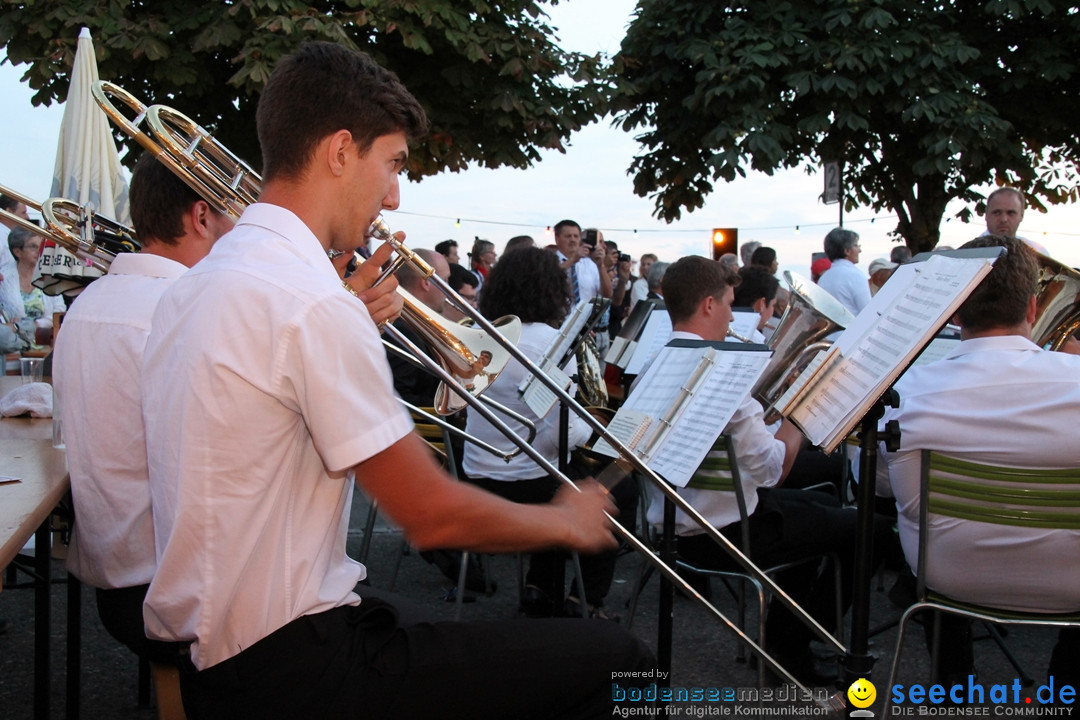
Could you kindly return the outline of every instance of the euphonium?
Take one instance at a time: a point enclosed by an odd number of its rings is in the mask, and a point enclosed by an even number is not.
[[[1039,271],[1036,294],[1036,320],[1032,329],[1032,341],[1042,347],[1047,347],[1053,350],[1060,350],[1080,327],[1080,273],[1065,265],[1049,257],[1036,253],[1039,266]]]
[[[765,407],[766,422],[773,422],[779,417],[772,406],[794,382],[817,353],[832,345],[823,338],[837,331],[845,329],[854,319],[853,315],[828,293],[816,285],[795,274],[785,271],[783,276],[790,287],[789,305],[767,343],[774,355],[750,393]]]

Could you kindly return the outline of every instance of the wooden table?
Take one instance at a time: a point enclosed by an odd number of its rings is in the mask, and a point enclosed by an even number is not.
[[[0,485],[0,569],[5,568],[15,557],[31,536],[35,536],[35,685],[34,696],[35,718],[49,718],[50,680],[49,658],[50,616],[49,594],[50,584],[50,548],[49,516],[69,489],[65,452],[52,447],[52,420],[47,419],[20,418],[0,418],[0,475],[19,478],[20,482]],[[69,653],[69,714],[78,712],[77,692],[72,706],[72,682],[78,683],[77,673],[72,677],[70,660],[74,659]],[[0,396],[21,384],[21,378],[0,376]],[[69,591],[69,652],[71,639],[71,619],[72,609]]]

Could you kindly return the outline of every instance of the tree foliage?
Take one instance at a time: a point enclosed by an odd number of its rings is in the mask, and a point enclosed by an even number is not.
[[[897,230],[914,252],[934,248],[947,202],[955,198],[983,203],[973,187],[993,180],[1022,188],[1033,206],[1076,200],[1080,151],[1080,10],[1065,0],[730,0],[721,3],[690,0],[642,0],[614,65],[619,78],[613,106],[626,130],[642,129],[640,150],[631,167],[637,194],[656,197],[656,214],[669,221],[700,207],[716,180],[732,181],[750,168],[770,174],[778,169],[804,166],[810,173],[821,161],[842,161],[847,207],[868,206],[897,213]]]
[[[94,39],[100,76],[123,87],[147,104],[166,104],[196,120],[238,155],[257,167],[260,161],[254,117],[258,96],[278,59],[306,40],[328,40],[366,51],[397,74],[428,111],[432,131],[413,150],[407,170],[412,179],[446,170],[458,171],[475,162],[488,167],[528,167],[544,148],[562,148],[570,133],[597,119],[607,88],[600,59],[558,49],[543,6],[558,0],[197,0],[22,0],[0,0],[0,44],[14,64],[30,63],[25,76],[34,92],[35,105],[65,99],[79,30],[88,26]]]

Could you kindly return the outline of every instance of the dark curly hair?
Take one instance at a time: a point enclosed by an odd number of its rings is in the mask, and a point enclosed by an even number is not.
[[[536,322],[558,327],[568,312],[570,299],[569,285],[566,273],[561,270],[555,254],[535,247],[519,249],[504,255],[493,267],[480,292],[479,310],[485,317],[493,319],[505,315],[516,315],[524,322]]]

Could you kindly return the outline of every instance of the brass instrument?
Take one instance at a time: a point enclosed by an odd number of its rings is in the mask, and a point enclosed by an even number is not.
[[[100,80],[91,88],[95,99],[109,118],[176,174],[219,212],[237,220],[247,206],[257,201],[261,188],[261,178],[250,166],[219,143],[204,129],[182,113],[164,106],[147,106],[118,86]],[[470,394],[480,395],[510,359],[504,349],[484,329],[463,329],[438,317],[406,290],[398,289],[404,300],[403,319],[432,347],[449,374],[460,381]],[[391,243],[398,257],[380,276],[380,280],[407,262],[430,279],[434,270],[396,239],[380,217],[368,230],[369,236]],[[451,414],[465,407],[459,395],[449,392],[443,383],[437,391],[436,408],[439,415]],[[496,322],[500,332],[517,342],[520,336],[520,319],[502,318]],[[136,115],[130,119],[112,103],[114,97]]]
[[[62,198],[50,198],[41,203],[1,185],[1,193],[40,213],[45,223],[44,227],[1,209],[0,214],[87,263],[90,273],[57,275],[56,280],[45,288],[50,294],[67,293],[81,288],[107,271],[114,257],[121,252],[137,252],[141,247],[132,228],[95,213],[90,205],[82,206],[73,201]],[[63,261],[58,257],[54,261],[58,263]]]
[[[423,261],[396,239],[390,239],[400,262],[411,262],[414,270],[426,277],[475,322],[476,327],[501,345],[507,356],[516,360],[573,412],[580,417],[619,454],[618,460],[601,475],[622,477],[634,470],[650,480],[674,504],[691,518],[744,568],[797,615],[817,636],[840,652],[846,652],[844,646],[818,623],[781,588],[642,460],[583,407],[555,380],[545,373],[490,321],[477,312]],[[232,172],[233,164],[215,159],[232,155],[227,150],[209,151],[199,147],[216,142],[199,127],[190,142],[182,140],[169,144],[140,139],[139,143],[155,152],[158,147],[164,152],[158,158],[194,187],[196,182],[209,189],[199,191],[207,201],[221,208],[242,208],[246,203],[239,188],[257,181],[257,176],[242,169]],[[805,691],[805,687],[770,655],[681,577],[674,568],[660,559],[634,534],[610,517],[612,531],[636,550],[668,579],[697,601],[715,618],[722,623],[767,664],[796,686]],[[467,404],[517,446],[545,472],[575,487],[572,481],[525,440],[508,427],[485,403],[465,390],[442,364],[431,359],[398,332],[394,337],[432,372],[456,391]],[[200,156],[215,158],[211,165],[221,164],[230,179],[219,182],[202,182],[201,178],[188,179],[187,163]],[[470,351],[472,357],[462,360],[462,367],[474,368],[477,357],[489,374],[497,361],[493,356],[485,365],[484,350]],[[163,113],[148,107],[144,112],[155,136],[172,133],[176,128],[154,127],[154,117],[161,118]],[[105,88],[116,88],[100,82],[94,93],[100,104],[106,102]],[[169,158],[169,148],[193,148],[182,158]],[[387,234],[388,230],[373,227],[372,234],[376,237]],[[450,343],[436,351],[457,353]],[[134,128],[143,120],[141,112],[138,121],[126,124]],[[224,197],[209,197],[207,193],[224,192]],[[440,337],[447,328],[440,326],[434,335]],[[383,331],[393,334],[396,329],[388,324]],[[208,168],[199,168],[200,177]],[[169,118],[183,117],[174,112]]]
[[[832,296],[815,284],[785,270],[784,277],[790,288],[789,304],[775,330],[766,343],[773,352],[772,358],[750,393],[765,407],[765,421],[770,424],[780,417],[773,406],[794,382],[817,353],[829,347],[832,343],[825,340],[826,336],[844,329],[853,322],[854,316]]]
[[[1052,350],[1060,350],[1080,328],[1080,273],[1065,265],[1045,255],[1035,253],[1039,266],[1039,271],[1036,294],[1036,320],[1032,329],[1032,340],[1041,347],[1046,347]]]
[[[576,358],[579,378],[578,389],[582,399],[587,406],[605,408],[608,401],[608,395],[605,381],[600,368],[599,353],[594,340],[590,335],[587,334],[576,350]]]
[[[755,342],[751,339],[743,336],[733,331],[729,328],[726,333],[726,337],[731,337],[740,342],[750,344]]]

